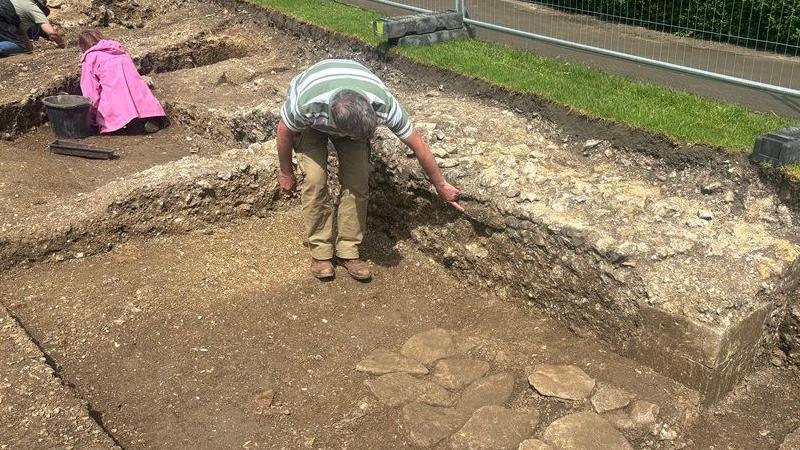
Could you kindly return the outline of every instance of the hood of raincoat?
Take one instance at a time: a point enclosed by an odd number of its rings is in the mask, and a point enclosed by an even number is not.
[[[122,48],[122,44],[116,41],[108,39],[103,39],[98,42],[93,46],[86,51],[82,56],[81,61],[83,62],[88,55],[93,52],[102,52],[113,55],[120,55],[125,54],[125,50]]]

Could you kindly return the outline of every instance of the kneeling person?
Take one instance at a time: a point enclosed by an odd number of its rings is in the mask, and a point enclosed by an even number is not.
[[[301,202],[312,259],[311,271],[318,278],[328,278],[334,275],[332,258],[337,257],[352,277],[363,280],[371,277],[368,265],[359,259],[359,248],[366,228],[369,170],[369,143],[379,125],[385,125],[412,150],[442,199],[462,211],[458,199],[459,191],[444,179],[426,143],[412,125],[407,114],[378,77],[361,64],[348,60],[324,60],[314,65],[293,79],[288,89],[287,98],[282,107],[277,139],[279,162],[279,183],[285,191],[294,191],[296,184],[291,158],[293,149],[298,155],[299,164],[305,175],[301,188]],[[337,152],[341,190],[336,220],[338,229],[334,230],[334,205],[327,188],[327,144],[330,139]]]
[[[124,129],[132,131],[142,131],[151,133],[159,130],[165,124],[165,113],[163,108],[139,73],[132,59],[119,42],[107,39],[97,30],[85,30],[78,35],[78,44],[82,52],[81,61],[82,70],[80,83],[82,94],[91,99],[94,124],[99,127],[101,133],[111,133]]]

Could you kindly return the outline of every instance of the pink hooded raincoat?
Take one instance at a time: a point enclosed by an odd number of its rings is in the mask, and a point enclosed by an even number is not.
[[[96,122],[102,133],[114,132],[124,127],[134,119],[141,118],[163,117],[166,113],[138,72],[131,58],[123,49],[120,43],[112,40],[101,40],[83,54],[81,60],[82,65],[81,88],[83,95],[91,99],[93,108],[96,113]]]

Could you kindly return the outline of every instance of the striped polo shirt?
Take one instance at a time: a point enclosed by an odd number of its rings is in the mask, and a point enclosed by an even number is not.
[[[280,114],[287,127],[294,132],[299,132],[309,127],[326,133],[340,136],[344,135],[333,122],[331,111],[331,100],[339,90],[348,89],[363,94],[370,102],[377,115],[379,124],[387,126],[399,139],[406,139],[412,134],[413,127],[408,115],[380,79],[364,66],[354,61],[339,59],[329,59],[317,63],[295,77],[290,83],[287,94],[287,98],[282,107]]]

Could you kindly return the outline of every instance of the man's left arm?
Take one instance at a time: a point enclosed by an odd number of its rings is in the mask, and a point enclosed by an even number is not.
[[[448,182],[441,173],[433,155],[422,137],[415,128],[409,136],[402,140],[414,153],[421,166],[436,189],[440,197],[458,210],[464,212],[463,206],[458,202],[459,190]]]

